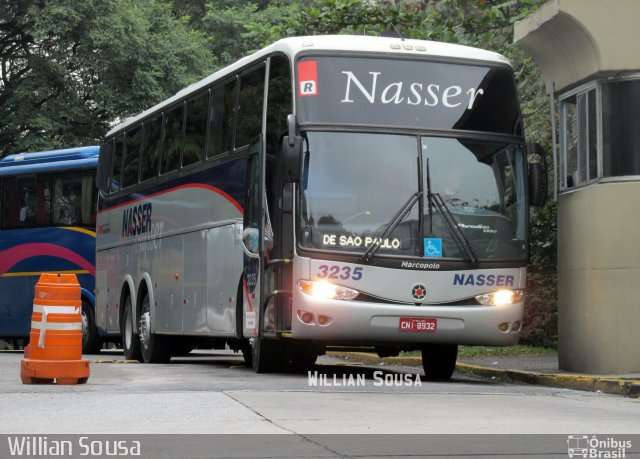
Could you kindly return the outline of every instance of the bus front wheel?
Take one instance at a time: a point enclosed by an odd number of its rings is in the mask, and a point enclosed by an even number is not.
[[[276,356],[276,343],[265,338],[253,337],[249,339],[251,347],[252,355],[251,359],[254,371],[257,373],[269,373],[275,369],[274,361]]]
[[[126,297],[121,324],[121,333],[124,356],[126,360],[135,360],[142,361],[141,345],[139,336],[134,331],[134,321],[130,295]]]
[[[319,354],[318,349],[305,347],[301,345],[290,347],[290,361],[291,369],[298,372],[305,372],[313,369]]]
[[[458,346],[450,344],[442,344],[430,343],[422,346],[422,362],[426,380],[433,381],[440,381],[449,380],[454,372],[457,358]]]

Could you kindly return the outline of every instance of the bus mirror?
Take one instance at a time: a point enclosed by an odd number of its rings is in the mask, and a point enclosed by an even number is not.
[[[251,253],[258,253],[259,249],[258,250],[259,244],[259,229],[250,227],[243,230],[243,242],[247,250]]]
[[[546,202],[547,192],[547,179],[546,154],[543,148],[537,143],[527,144],[528,164],[529,205],[534,206],[542,206]]]
[[[298,182],[300,178],[303,144],[303,139],[299,136],[285,136],[281,146],[281,157],[280,155],[281,165],[280,170],[283,172],[282,181]]]

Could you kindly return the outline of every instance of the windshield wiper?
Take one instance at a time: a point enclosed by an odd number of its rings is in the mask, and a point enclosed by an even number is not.
[[[468,239],[460,229],[448,206],[439,193],[432,193],[431,188],[429,160],[427,157],[426,164],[427,198],[428,200],[430,233],[433,233],[433,216],[432,209],[434,204],[443,217],[443,219],[451,231],[455,241],[465,254],[468,260],[472,263],[473,267],[477,267],[478,259]]]
[[[435,193],[430,195],[433,203],[442,215],[445,222],[450,229],[453,236],[459,246],[464,252],[469,261],[471,261],[473,267],[476,267],[478,263],[478,259],[469,241],[462,231],[459,227],[449,208],[439,193]]]
[[[391,233],[404,219],[411,210],[415,204],[419,200],[423,193],[422,191],[417,191],[409,197],[407,201],[402,205],[400,209],[388,223],[385,230],[380,235],[375,237],[373,242],[361,257],[362,262],[368,263],[379,249],[384,239],[388,237]]]

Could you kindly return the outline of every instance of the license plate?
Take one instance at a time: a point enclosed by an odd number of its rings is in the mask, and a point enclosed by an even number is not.
[[[412,332],[410,331],[423,332],[437,332],[437,318],[418,318],[402,317],[399,321],[399,327],[400,331],[405,331]]]

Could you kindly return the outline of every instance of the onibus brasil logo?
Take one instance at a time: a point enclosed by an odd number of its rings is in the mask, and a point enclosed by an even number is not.
[[[610,437],[602,439],[594,435],[590,436],[586,435],[569,435],[567,439],[568,455],[571,458],[577,457],[588,458],[601,458],[605,459],[626,458],[626,450],[632,447],[631,441],[627,440],[620,440]]]

